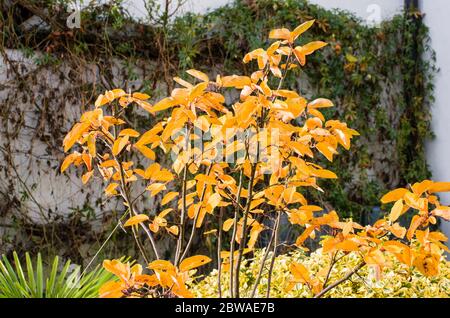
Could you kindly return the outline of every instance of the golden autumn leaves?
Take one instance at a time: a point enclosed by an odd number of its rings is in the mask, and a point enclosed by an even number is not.
[[[105,298],[136,297],[163,297],[165,292],[179,297],[188,298],[193,297],[192,293],[186,288],[186,282],[189,277],[189,272],[200,266],[210,263],[211,259],[205,256],[198,255],[184,259],[178,268],[168,261],[162,260],[157,260],[149,263],[147,268],[153,272],[153,274],[143,274],[143,270],[142,266],[138,264],[131,266],[130,263],[124,263],[118,260],[105,260],[102,265],[106,270],[114,274],[118,280],[105,283],[100,289],[99,293],[100,297]]]
[[[317,219],[311,219],[311,212],[309,215],[305,212],[296,219],[309,225],[296,244],[302,243],[314,230],[325,225],[335,229],[340,229],[337,235],[326,237],[322,242],[322,253],[331,255],[331,259],[335,260],[338,254],[342,256],[350,252],[356,252],[362,255],[360,266],[368,265],[377,268],[379,273],[385,267],[391,266],[388,255],[392,255],[409,269],[415,268],[426,276],[434,276],[438,274],[443,251],[450,251],[443,243],[448,239],[443,233],[431,231],[428,226],[437,222],[436,217],[440,217],[444,221],[450,221],[450,207],[440,205],[435,193],[442,192],[450,192],[450,182],[435,182],[427,180],[414,184],[409,188],[400,188],[389,192],[381,198],[381,202],[385,204],[394,202],[388,216],[377,221],[374,225],[363,226],[351,221],[339,223],[337,214],[333,213],[324,216],[319,223]],[[287,288],[291,289],[298,283],[307,284],[313,294],[318,295],[327,287],[324,275],[315,277],[302,264],[292,263],[290,269],[292,278]],[[400,216],[408,212],[410,210],[418,211],[411,219],[409,229],[404,228],[397,222]],[[329,270],[336,264],[332,260]]]
[[[245,55],[243,63],[256,62],[256,70],[249,75],[216,76],[215,81],[199,70],[187,70],[190,81],[177,77],[173,79],[179,86],[167,97],[152,105],[148,101],[150,96],[140,93],[127,93],[120,89],[108,91],[98,97],[94,110],[85,112],[63,141],[65,152],[78,143],[81,150],[68,155],[60,167],[63,173],[70,165],[85,166],[87,171],[81,178],[86,184],[96,170],[106,183],[105,194],[109,197],[117,196],[122,198],[129,214],[124,226],[131,229],[142,254],[147,258],[136,233],[143,229],[151,243],[156,260],[147,262],[152,275],[142,274],[142,267],[115,261],[105,261],[104,267],[118,277],[119,281],[109,282],[101,290],[101,296],[142,297],[191,296],[185,284],[189,277],[189,271],[212,260],[202,255],[188,257],[194,237],[203,231],[204,235],[222,233],[227,241],[216,247],[220,269],[229,275],[230,296],[239,297],[239,271],[242,257],[254,250],[263,231],[271,231],[275,242],[279,234],[279,219],[285,213],[290,223],[303,229],[295,244],[302,249],[306,240],[327,231],[322,243],[322,251],[334,257],[339,253],[360,253],[362,263],[382,267],[388,265],[383,255],[387,250],[406,263],[412,264],[428,275],[436,271],[425,270],[430,263],[435,266],[444,238],[433,232],[416,230],[436,221],[435,217],[448,218],[448,208],[440,206],[432,193],[447,189],[445,184],[428,182],[413,186],[411,190],[396,190],[382,199],[387,202],[396,201],[388,219],[383,219],[371,226],[364,227],[352,221],[342,222],[335,211],[324,212],[321,207],[308,203],[301,190],[308,187],[324,191],[318,184],[318,179],[336,179],[336,174],[312,161],[319,154],[332,162],[340,147],[347,150],[357,132],[338,120],[327,120],[321,110],[335,106],[329,99],[319,98],[309,101],[298,93],[281,87],[288,71],[305,65],[307,56],[327,45],[319,40],[298,47],[294,43],[315,21],[308,21],[291,31],[287,29],[271,30],[269,37],[276,40],[267,50],[259,48]],[[164,111],[162,118],[146,131],[138,131],[128,126],[123,111],[133,103],[153,115]],[[315,295],[327,289],[327,284],[308,272],[302,264],[291,264],[292,287],[298,283],[307,284]],[[159,259],[153,235],[168,235],[177,241],[173,261]],[[160,196],[161,211],[139,212],[133,203],[143,195]],[[420,210],[408,231],[395,222],[407,207]],[[417,250],[395,240],[386,239],[390,234],[399,239],[415,235],[421,245]],[[239,90],[239,98],[228,105],[223,93],[230,89]],[[171,153],[173,162],[163,168],[159,153]],[[134,197],[133,186],[137,183],[143,185],[147,191]],[[278,244],[269,244],[274,258],[277,252]],[[274,228],[266,225],[268,219],[276,219]],[[433,212],[425,212],[428,203],[435,205]],[[222,227],[215,226],[219,210]],[[419,198],[426,193],[428,198]],[[135,160],[139,156],[145,160]]]

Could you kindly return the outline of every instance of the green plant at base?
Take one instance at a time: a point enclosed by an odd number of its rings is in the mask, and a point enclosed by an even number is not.
[[[442,260],[439,274],[433,277],[426,277],[416,270],[410,268],[391,257],[391,266],[385,268],[379,273],[368,267],[362,268],[359,274],[329,292],[325,297],[336,298],[358,297],[371,298],[390,298],[394,297],[409,298],[423,297],[427,298],[442,297],[448,298],[450,294],[450,263],[444,259]],[[293,262],[302,262],[310,272],[323,274],[321,279],[325,279],[326,273],[330,264],[330,255],[322,254],[320,249],[308,255],[300,250],[287,254],[280,255],[276,257],[273,269],[271,295],[272,297],[293,298],[308,298],[312,296],[311,292],[305,284],[298,284],[290,290],[286,290],[290,279],[289,265]],[[248,297],[251,292],[251,288],[256,277],[264,253],[264,249],[256,251],[253,259],[247,259],[241,269],[240,282],[243,291],[242,297]],[[199,277],[199,282],[190,282],[191,290],[197,297],[204,298],[217,297],[217,269],[205,277]],[[329,282],[341,277],[358,264],[359,259],[356,254],[350,253],[340,259],[331,272]],[[256,297],[265,297],[268,280],[268,262],[257,291]],[[222,275],[222,295],[227,295],[227,275]]]
[[[25,271],[16,252],[13,252],[14,263],[10,262],[4,254],[0,262],[0,298],[94,298],[98,296],[99,287],[104,283],[112,279],[113,275],[105,270],[99,265],[92,271],[80,273],[80,266],[77,265],[74,270],[70,271],[71,264],[70,260],[65,263],[61,270],[59,270],[60,261],[58,256],[55,257],[49,270],[44,268],[41,255],[39,253],[34,265],[30,255],[26,252],[25,259]]]

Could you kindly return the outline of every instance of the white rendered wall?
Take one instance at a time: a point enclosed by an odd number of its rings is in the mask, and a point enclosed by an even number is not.
[[[433,118],[432,121],[432,129],[436,135],[435,139],[429,142],[427,146],[427,159],[433,174],[434,181],[450,181],[450,77],[450,34],[448,30],[450,27],[450,21],[448,17],[450,13],[450,1],[446,0],[422,0],[422,11],[425,12],[425,23],[429,28],[432,41],[432,46],[436,53],[437,65],[440,69],[435,81],[435,102],[432,109]],[[450,205],[450,193],[442,193],[441,198],[443,204]],[[443,222],[442,229],[448,237],[450,234],[450,222]]]
[[[310,0],[310,3],[320,5],[326,8],[334,8],[351,11],[363,19],[367,19],[369,23],[374,20],[385,19],[390,17],[401,10],[403,4],[403,0]],[[214,9],[232,2],[232,0],[187,0],[180,10],[180,14],[187,12],[200,13],[204,13],[209,9]],[[138,18],[145,17],[145,0],[125,0],[126,5],[131,14]],[[163,7],[166,0],[156,0]],[[178,0],[173,0],[175,4]]]

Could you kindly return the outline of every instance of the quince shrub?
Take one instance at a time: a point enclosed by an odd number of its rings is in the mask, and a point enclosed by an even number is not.
[[[450,208],[440,205],[436,193],[450,190],[450,183],[426,180],[408,187],[394,190],[382,198],[383,203],[394,203],[389,215],[370,226],[362,226],[351,220],[340,220],[336,211],[327,211],[307,201],[302,193],[306,187],[324,191],[319,184],[320,179],[336,179],[337,175],[314,162],[319,155],[332,162],[340,149],[349,149],[353,138],[360,134],[339,120],[325,118],[322,109],[334,106],[332,101],[322,98],[309,101],[297,92],[282,88],[288,71],[305,67],[308,56],[328,45],[320,40],[297,46],[301,35],[314,25],[314,20],[302,24],[292,31],[285,28],[272,30],[268,37],[275,40],[267,49],[257,48],[244,56],[243,63],[255,62],[256,70],[249,75],[218,76],[213,81],[204,73],[193,69],[187,71],[194,83],[175,76],[174,81],[180,85],[169,96],[152,105],[147,94],[126,92],[120,89],[109,90],[97,98],[94,109],[83,114],[62,142],[66,152],[75,146],[79,149],[68,155],[61,166],[62,173],[71,165],[86,167],[81,181],[86,184],[96,173],[106,182],[105,195],[109,198],[117,197],[123,201],[128,219],[123,225],[134,236],[137,247],[148,266],[149,274],[143,273],[143,266],[105,260],[104,267],[119,278],[102,286],[101,295],[107,297],[192,297],[192,293],[186,285],[194,269],[217,258],[217,296],[239,297],[250,287],[250,298],[261,294],[261,284],[267,271],[266,296],[271,297],[272,282],[289,273],[286,288],[293,291],[299,284],[307,287],[311,296],[322,297],[357,276],[368,266],[380,273],[392,263],[388,260],[393,255],[397,261],[430,277],[439,275],[446,238],[442,233],[430,231],[429,225],[437,223],[437,219],[450,220]],[[331,260],[325,274],[310,271],[303,261],[290,263],[283,273],[274,271],[279,249],[280,219],[285,214],[292,225],[302,229],[302,233],[294,244],[302,250],[305,241],[323,233],[322,252]],[[260,261],[253,281],[241,282],[241,270],[263,231],[269,232],[270,239]],[[126,109],[135,104],[153,115],[164,112],[160,120],[146,131],[136,131],[127,120]],[[214,234],[218,237],[216,254],[208,256],[198,255],[190,256],[195,237]],[[161,211],[138,211],[135,202],[144,195],[152,197],[161,196]],[[163,260],[158,249],[157,239],[164,235],[173,238],[174,252],[173,259]],[[356,260],[355,266],[339,278],[334,274],[343,256]],[[408,230],[397,222],[400,215],[416,210]],[[228,105],[223,94],[228,90],[239,90],[239,98]],[[162,166],[161,153],[170,154],[173,160],[171,165]],[[147,237],[151,250],[147,249],[141,240],[141,232]],[[148,159],[137,165],[131,154]],[[220,224],[215,229],[211,224]]]

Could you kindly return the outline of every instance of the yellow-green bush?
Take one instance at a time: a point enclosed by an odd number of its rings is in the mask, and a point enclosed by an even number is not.
[[[416,270],[411,270],[406,266],[400,263],[392,257],[390,267],[384,268],[382,272],[377,275],[376,271],[372,267],[365,266],[349,280],[327,293],[325,297],[450,297],[450,263],[443,258],[439,275],[429,278],[424,276]],[[278,256],[275,260],[272,277],[271,297],[283,297],[288,298],[297,297],[313,297],[306,285],[299,284],[290,291],[285,290],[290,279],[289,264],[294,261],[301,263],[307,267],[312,274],[322,271],[326,272],[330,262],[330,257],[321,253],[320,249],[308,256],[300,250],[289,254]],[[252,286],[258,271],[264,250],[257,250],[253,259],[247,259],[240,273],[241,288],[243,297],[250,296]],[[191,283],[191,289],[196,297],[218,297],[217,279],[218,271],[214,270],[197,284]],[[344,276],[346,272],[356,267],[359,261],[357,254],[351,253],[340,260],[334,267],[330,277],[331,282]],[[256,297],[265,297],[267,288],[269,261],[266,261],[266,269],[260,283]],[[224,272],[222,276],[222,290],[223,296],[228,296],[228,273]]]

